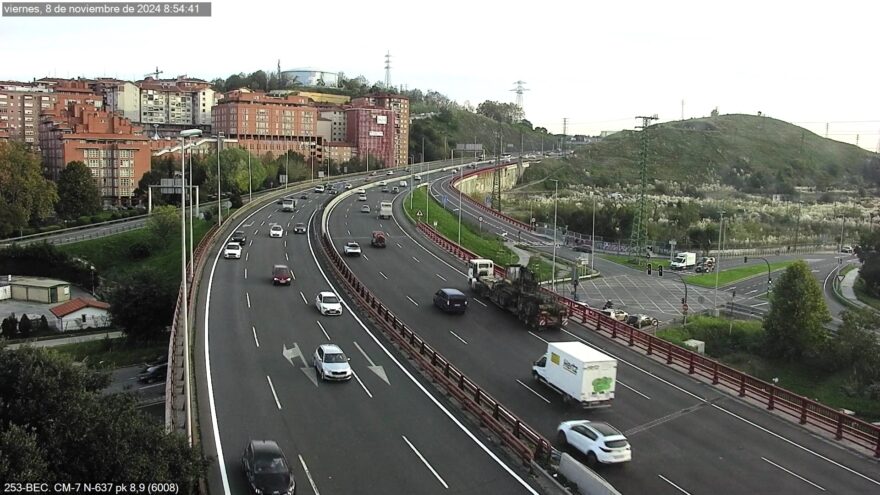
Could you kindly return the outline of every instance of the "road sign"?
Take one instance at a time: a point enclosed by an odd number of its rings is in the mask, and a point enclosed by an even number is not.
[[[422,217],[423,215],[422,211],[420,210],[418,210],[417,213],[417,217]]]

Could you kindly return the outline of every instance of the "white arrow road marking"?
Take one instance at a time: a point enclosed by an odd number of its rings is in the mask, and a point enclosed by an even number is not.
[[[358,350],[362,353],[369,364],[368,369],[374,373],[387,384],[390,385],[390,383],[385,372],[384,368],[381,366],[376,366],[372,360],[366,353],[359,345],[355,340],[354,344]]]
[[[294,363],[294,359],[300,358],[304,366],[299,368],[316,387],[318,386],[317,379],[313,367],[309,366],[296,343],[294,343],[292,348],[288,349],[285,344],[283,347],[283,356],[289,361],[292,366],[297,367],[297,364]]]
[[[278,409],[281,410],[282,408],[275,390],[270,377],[267,375],[266,377]]]

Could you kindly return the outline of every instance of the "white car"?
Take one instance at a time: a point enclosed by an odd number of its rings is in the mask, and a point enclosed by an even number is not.
[[[313,364],[322,381],[325,380],[350,380],[353,375],[349,360],[340,347],[334,344],[322,344],[316,349],[313,358]]]
[[[359,256],[362,254],[360,246],[357,242],[349,242],[345,244],[343,249],[346,256]]]
[[[366,194],[366,190],[364,188],[360,188],[355,192],[360,195],[364,195]]]
[[[423,178],[419,175],[415,175],[414,178],[415,181],[421,181],[422,179]]]
[[[381,187],[387,186],[387,181],[380,181],[379,184],[379,186],[383,186]]]
[[[240,259],[241,257],[242,249],[241,245],[236,242],[234,243],[228,243],[224,250],[224,258],[228,259],[232,258],[233,259]]]
[[[344,186],[345,191],[346,190],[348,190],[352,189],[352,185],[348,183],[347,182]]]
[[[333,315],[337,316],[342,314],[342,306],[339,298],[334,292],[324,291],[317,294],[315,303],[317,308],[322,315]]]
[[[367,201],[367,198],[366,194],[360,194],[358,198],[358,201]]]
[[[627,312],[619,309],[610,308],[606,308],[601,310],[602,313],[610,318],[623,322],[626,321],[629,316]]]
[[[270,237],[273,238],[280,238],[282,237],[284,232],[282,227],[280,225],[276,224],[271,226],[270,231]]]
[[[613,464],[631,461],[631,447],[626,438],[620,431],[604,422],[593,422],[586,420],[563,421],[558,427],[558,441],[561,446],[569,445],[585,455],[589,464],[594,464],[598,462],[604,464]]]
[[[363,213],[370,213],[371,211],[371,209],[369,205],[365,204],[364,206],[363,204],[360,210]]]

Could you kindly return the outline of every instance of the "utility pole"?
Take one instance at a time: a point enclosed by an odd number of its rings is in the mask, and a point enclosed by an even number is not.
[[[646,241],[647,227],[647,207],[646,200],[647,178],[648,154],[648,135],[647,131],[651,121],[659,118],[655,115],[653,116],[637,116],[636,118],[642,120],[642,125],[637,127],[641,129],[640,136],[640,150],[639,161],[640,179],[639,196],[637,206],[637,210],[630,241],[630,251],[631,255],[640,265],[644,252],[644,246]]]
[[[561,150],[564,156],[565,147],[565,143],[567,132],[567,124],[568,118],[563,118],[563,133],[561,146]]]
[[[681,119],[683,122],[684,118],[684,113],[685,101],[683,98],[681,101]]]

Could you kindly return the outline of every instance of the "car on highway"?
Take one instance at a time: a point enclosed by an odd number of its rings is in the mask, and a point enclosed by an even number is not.
[[[637,328],[642,328],[648,326],[654,326],[659,325],[659,320],[644,314],[632,314],[627,317],[625,321],[626,324],[633,326]]]
[[[308,194],[306,193],[304,193],[300,195],[300,199],[307,200],[308,198]]]
[[[842,253],[849,254],[853,254],[854,252],[854,248],[851,246],[847,245],[842,247],[840,252]]]
[[[389,192],[389,188],[387,186],[383,186],[381,189],[382,194],[383,193],[387,193]]]
[[[441,310],[447,313],[463,314],[467,310],[468,301],[467,297],[464,293],[457,289],[451,288],[441,288],[434,294],[433,301],[434,305]]]
[[[601,310],[604,315],[616,320],[623,322],[625,322],[629,316],[627,312],[619,309],[611,308],[605,308]]]
[[[273,270],[273,285],[291,285],[292,273],[289,267],[285,265],[274,265]]]
[[[349,183],[345,183],[344,188],[345,190],[349,190],[352,189],[353,186]]]
[[[246,244],[247,237],[244,231],[235,231],[232,235],[229,242],[233,243],[237,243],[241,245]]]
[[[580,244],[573,247],[572,250],[578,252],[588,253],[592,253],[592,249],[590,245],[582,244]]]
[[[392,188],[391,192],[395,194],[399,193],[399,187],[396,186]]]
[[[364,195],[366,194],[366,190],[364,188],[360,188],[355,192],[360,195]]]
[[[322,185],[317,185],[316,187],[315,185],[314,192],[317,193],[324,193],[325,191],[325,187]]]
[[[586,420],[563,421],[557,428],[557,435],[558,443],[564,448],[567,444],[587,457],[588,464],[593,465],[597,463],[608,464],[615,464],[631,461],[631,447],[627,439],[619,430],[604,422],[593,422]]]
[[[381,187],[387,186],[387,181],[380,181],[379,184],[379,186],[383,186]]]
[[[229,242],[224,249],[224,259],[241,259],[242,248],[240,244],[236,243]]]
[[[371,235],[371,246],[381,248],[386,248],[386,234],[382,231],[373,231]]]
[[[300,222],[301,223],[296,223],[293,230],[295,234],[305,234],[306,232],[306,226],[304,223]]]
[[[358,201],[367,201],[367,197],[366,194],[360,194],[358,197]]]
[[[342,314],[342,306],[339,298],[335,293],[327,291],[322,291],[317,294],[315,302],[316,307],[321,314],[326,316],[327,315],[338,316]]]
[[[361,213],[370,213],[371,211],[371,209],[369,205],[365,204],[366,205],[362,205],[360,209]]]
[[[338,345],[332,344],[321,344],[315,351],[313,358],[313,363],[321,380],[351,380],[353,373],[348,358]]]
[[[421,181],[422,179],[421,175],[415,175],[414,177],[414,181]]]
[[[276,494],[291,495],[295,493],[295,479],[287,459],[279,445],[273,440],[251,440],[243,453],[241,461],[249,485],[254,494]]]
[[[275,224],[271,226],[270,231],[270,237],[273,238],[281,238],[283,235],[283,228],[281,225]]]
[[[348,242],[343,246],[344,255],[349,256],[361,256],[361,249],[358,243],[351,241],[353,242]]]
[[[152,383],[166,380],[167,372],[167,362],[158,364],[148,365],[138,374],[138,381],[142,383]]]

